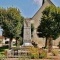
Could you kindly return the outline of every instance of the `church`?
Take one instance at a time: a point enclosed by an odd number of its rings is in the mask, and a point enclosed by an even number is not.
[[[40,37],[36,34],[38,33],[37,29],[41,21],[42,16],[42,12],[43,12],[45,8],[51,5],[55,5],[50,1],[52,0],[43,0],[42,2],[42,6],[40,8],[35,14],[32,18],[26,18],[24,22],[24,33],[23,44],[25,45],[29,45],[30,44],[31,46],[31,41],[34,41],[38,46],[39,47],[44,47],[45,45],[45,41],[46,39],[42,37]],[[60,36],[58,39],[54,40],[53,41],[53,46],[57,46],[60,40]],[[31,24],[33,24],[34,28],[33,35],[33,37],[31,37]]]

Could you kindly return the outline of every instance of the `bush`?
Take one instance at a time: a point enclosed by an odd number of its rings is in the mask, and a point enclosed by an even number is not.
[[[38,59],[39,57],[39,55],[35,53],[32,53],[31,55],[31,59]]]
[[[42,50],[39,54],[39,58],[46,58],[47,56],[47,52],[44,50]]]
[[[31,55],[31,58],[34,59],[42,58],[46,58],[47,56],[47,52],[45,50],[36,48],[35,47],[31,47],[30,51]]]
[[[8,49],[8,46],[3,46],[1,47],[0,48],[0,52],[2,52],[6,49]]]
[[[5,57],[4,53],[2,53],[4,52],[0,53],[0,57]]]
[[[37,58],[38,60],[39,56],[38,48],[31,47],[33,48],[30,49],[31,57],[32,59],[36,59]]]
[[[37,44],[33,41],[32,40],[32,45],[37,48]]]
[[[53,50],[52,52],[53,56],[57,56],[58,55],[58,51],[57,50]]]
[[[34,54],[31,54],[31,59],[34,59]]]
[[[4,52],[0,52],[0,60],[4,60],[5,54],[4,56]]]

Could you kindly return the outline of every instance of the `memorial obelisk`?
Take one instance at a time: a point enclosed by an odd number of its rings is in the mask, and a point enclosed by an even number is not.
[[[23,38],[23,46],[32,46],[31,41],[31,25],[30,18],[29,20],[28,18],[24,20],[24,27],[23,31],[24,29],[23,33],[24,31]]]

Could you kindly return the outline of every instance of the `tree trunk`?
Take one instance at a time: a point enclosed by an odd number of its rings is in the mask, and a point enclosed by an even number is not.
[[[17,45],[17,38],[16,40],[16,47]]]
[[[12,38],[10,38],[9,45],[9,49],[11,49],[11,46]]]
[[[19,38],[20,37],[16,37],[16,46],[19,44],[17,43]]]
[[[48,47],[48,43],[47,38],[46,36],[45,47],[46,49]]]
[[[51,52],[52,50],[52,37],[49,37],[48,42],[48,52]]]

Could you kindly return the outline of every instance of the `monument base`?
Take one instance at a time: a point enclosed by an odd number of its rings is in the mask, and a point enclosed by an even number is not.
[[[30,43],[23,43],[22,47],[23,46],[34,46]]]

